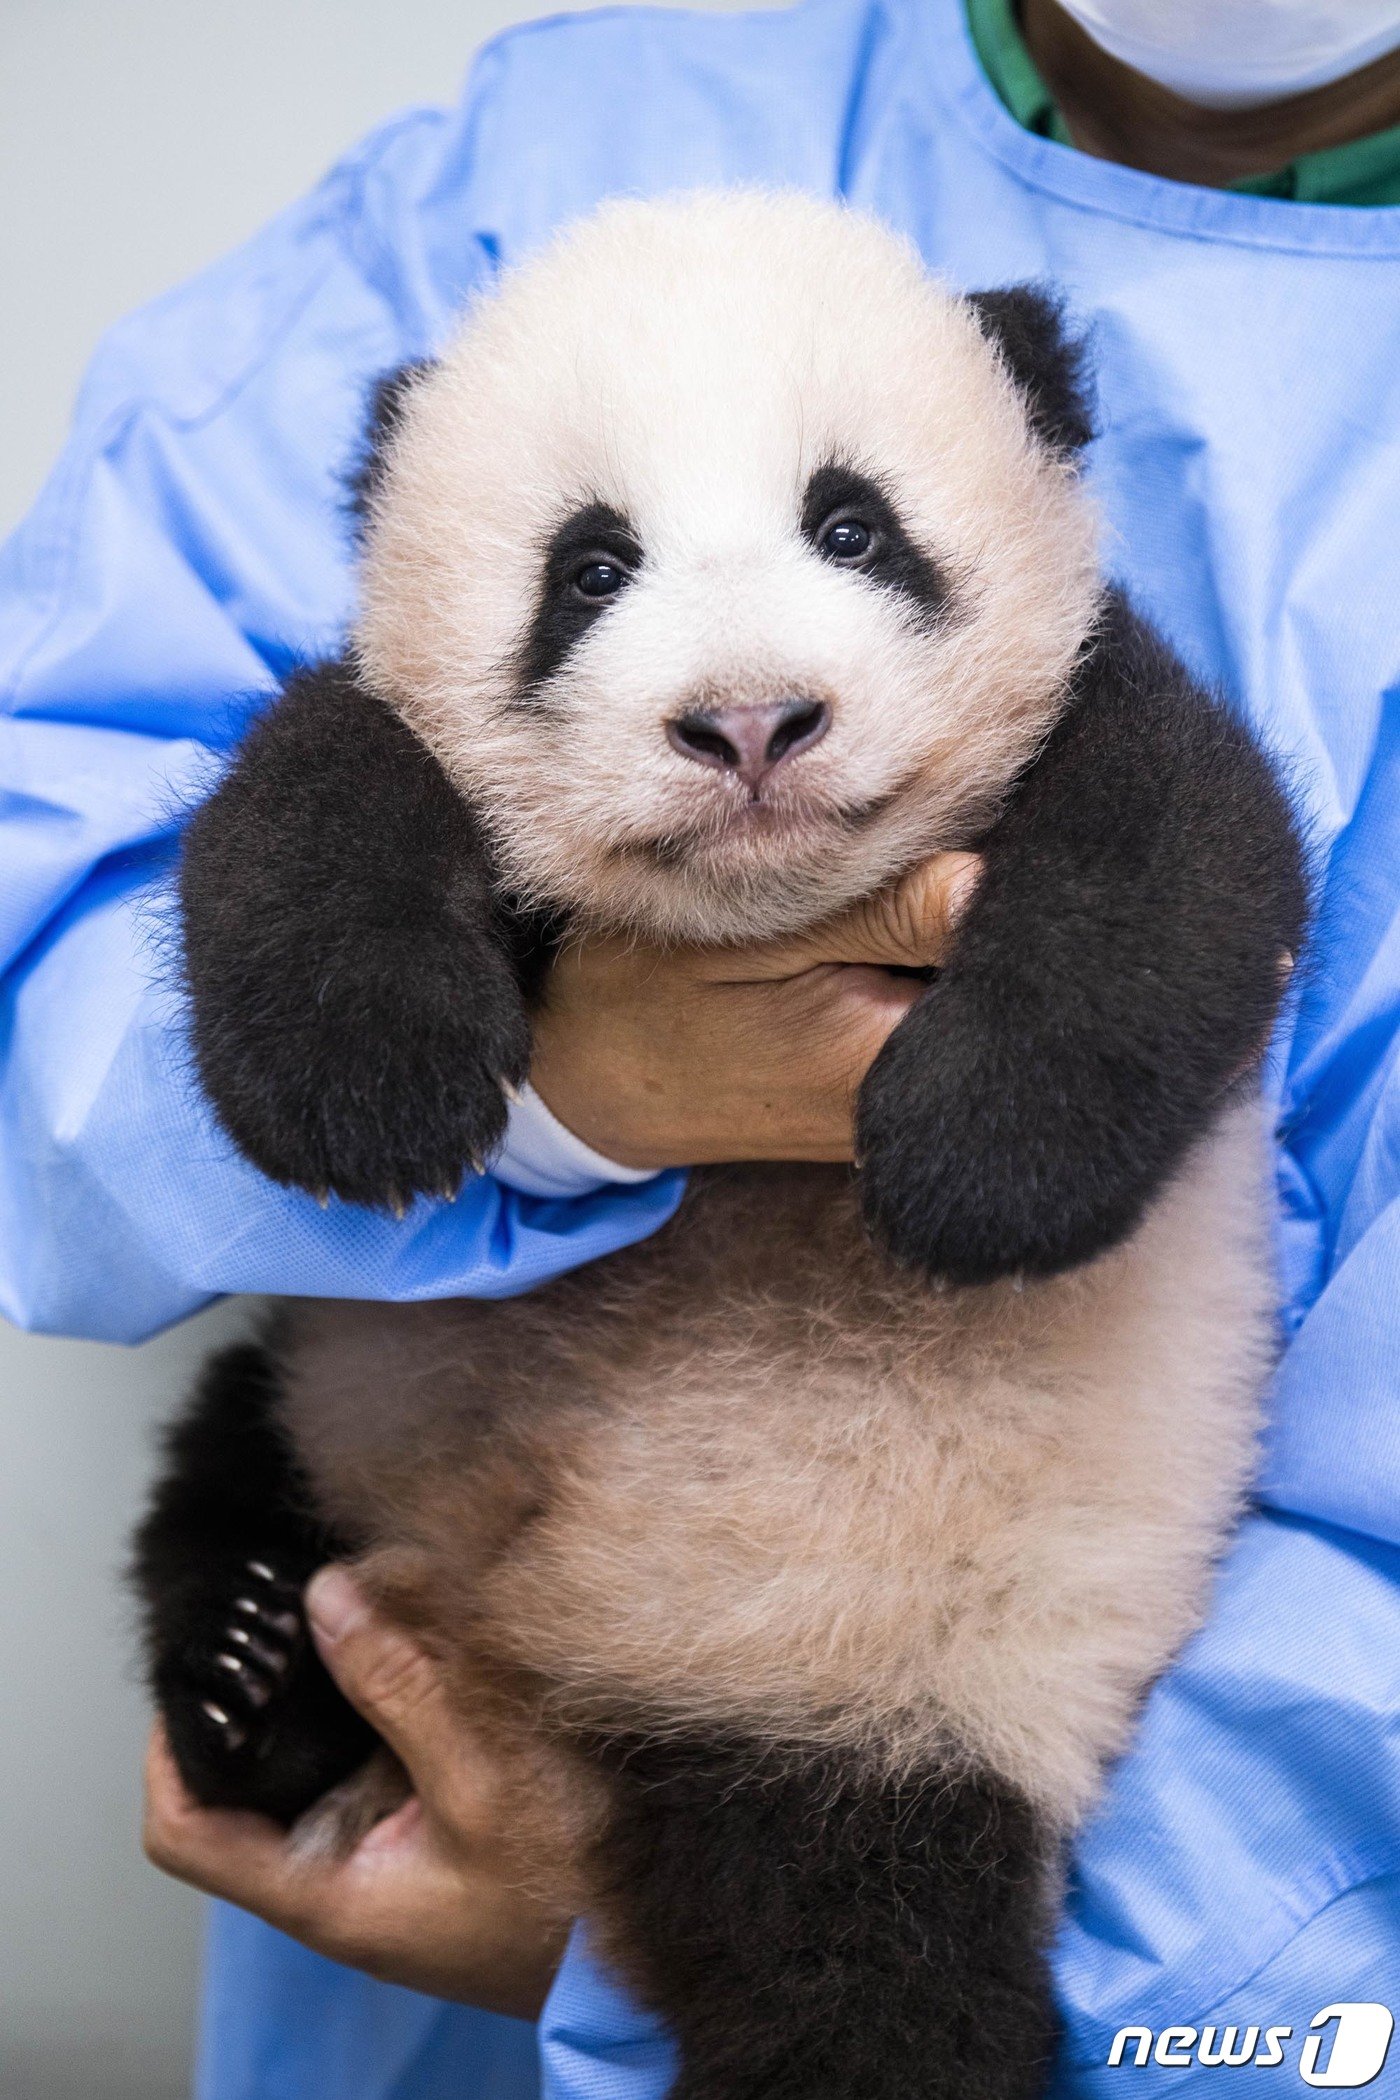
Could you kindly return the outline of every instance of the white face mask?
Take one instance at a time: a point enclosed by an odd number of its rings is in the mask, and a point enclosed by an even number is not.
[[[1186,99],[1212,108],[1244,107],[1290,96],[1341,78],[1400,45],[1400,0],[1060,0],[1061,5],[1102,49]]]

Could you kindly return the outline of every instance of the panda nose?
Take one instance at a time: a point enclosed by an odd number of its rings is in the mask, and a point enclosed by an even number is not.
[[[813,748],[830,728],[831,710],[825,703],[801,697],[755,706],[692,710],[667,724],[667,740],[684,758],[735,775],[754,791],[783,762]]]

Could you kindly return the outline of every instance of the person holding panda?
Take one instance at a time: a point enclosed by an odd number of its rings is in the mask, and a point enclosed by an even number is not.
[[[482,58],[460,118],[392,126],[250,253],[178,298],[163,328],[133,323],[98,363],[68,460],[8,558],[6,666],[16,783],[4,1115],[12,1199],[0,1278],[8,1313],[37,1327],[137,1336],[223,1289],[399,1297],[517,1290],[651,1230],[676,1200],[671,1166],[713,1158],[848,1157],[851,1093],[902,1008],[887,979],[839,965],[936,962],[977,870],[938,864],[817,952],[771,949],[721,977],[701,957],[580,952],[555,973],[527,1093],[499,1161],[445,1219],[320,1215],[244,1168],[203,1119],[140,952],[139,901],[171,854],[170,816],[232,739],[231,702],[344,617],[345,560],[329,497],[369,378],[426,349],[474,283],[607,193],[734,179],[845,193],[909,232],[929,264],[966,285],[1051,277],[1093,330],[1103,430],[1093,468],[1139,600],[1291,760],[1309,808],[1321,881],[1320,951],[1275,1058],[1287,1351],[1260,1496],[1205,1633],[1163,1684],[1081,1854],[1059,1953],[1066,2093],[1111,2089],[1107,2041],[1126,2023],[1307,2024],[1327,2001],[1397,2002],[1400,1901],[1386,1656],[1400,1615],[1400,1453],[1385,1435],[1393,1280],[1397,882],[1386,858],[1395,734],[1381,703],[1396,677],[1391,477],[1400,206],[1400,8],[1291,0],[1180,8],[1003,0],[811,1],[789,14],[725,19],[611,15],[517,33]],[[405,1758],[418,1799],[343,1869],[299,1866],[267,1826],[192,1810],[154,1745],[150,1846],[161,1862],[336,1957],[419,1991],[533,2015],[561,1951],[493,1871],[491,1767],[445,1718],[426,1658],[372,1620],[343,1572],[312,1585],[312,1623],[333,1676]],[[352,1979],[232,1912],[219,1913],[204,2096],[522,2091],[532,2073],[515,2031]],[[544,2011],[546,2089],[650,2100],[667,2078],[666,2047],[600,1977],[579,1934]],[[55,1240],[71,1202],[82,1233]]]

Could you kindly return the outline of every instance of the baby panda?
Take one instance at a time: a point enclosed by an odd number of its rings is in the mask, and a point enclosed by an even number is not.
[[[876,891],[940,848],[977,848],[984,870],[949,957],[879,1054],[857,1102],[857,1169],[756,1166],[695,1173],[676,1218],[646,1243],[510,1301],[289,1304],[263,1340],[217,1357],[181,1423],[136,1552],[153,1684],[183,1774],[198,1797],[296,1819],[329,1792],[342,1831],[376,1794],[359,1770],[375,1747],[304,1640],[299,1585],[335,1554],[440,1655],[462,1715],[513,1773],[515,1872],[563,1916],[588,1915],[599,1947],[678,2039],[680,2100],[1018,2100],[1044,2090],[1055,2037],[1046,1960],[1062,1858],[1151,1682],[1194,1626],[1247,1483],[1273,1331],[1264,1145],[1252,1068],[1305,925],[1304,873],[1287,801],[1258,746],[1098,572],[1094,511],[1078,469],[1091,426],[1080,354],[1051,299],[1028,287],[957,297],[872,219],[799,196],[739,192],[610,205],[502,280],[440,357],[382,388],[361,485],[360,611],[345,655],[295,672],[187,828],[179,887],[194,1046],[204,1088],[231,1138],[269,1176],[322,1197],[396,1209],[448,1199],[491,1158],[530,1062],[530,1013],[559,942],[596,929],[718,945],[795,932]]]

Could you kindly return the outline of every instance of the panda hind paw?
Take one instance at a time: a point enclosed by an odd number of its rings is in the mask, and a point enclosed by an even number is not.
[[[256,1551],[210,1571],[205,1599],[177,1651],[156,1668],[156,1689],[171,1748],[188,1790],[204,1805],[254,1809],[287,1824],[360,1765],[372,1751],[376,1738],[335,1687],[311,1642],[302,1604],[302,1570],[290,1571],[274,1553]]]

